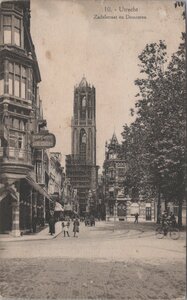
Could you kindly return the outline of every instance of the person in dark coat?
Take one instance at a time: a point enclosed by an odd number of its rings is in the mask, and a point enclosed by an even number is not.
[[[163,227],[167,226],[168,214],[166,210],[164,210],[164,212],[162,214],[161,218],[161,222]]]
[[[36,214],[33,214],[32,223],[32,229],[33,233],[36,233],[37,223],[37,218]]]
[[[74,237],[77,235],[75,234],[79,232],[79,224],[80,226],[78,218],[76,218],[73,223],[73,227]]]
[[[173,227],[177,226],[176,225],[176,218],[173,212],[170,212],[170,216],[169,214],[168,219],[170,223],[172,226]]]
[[[49,232],[52,236],[55,232],[55,219],[53,215],[51,215],[49,219]]]
[[[137,212],[135,215],[135,219],[134,223],[137,223],[138,225],[138,220],[139,214]]]

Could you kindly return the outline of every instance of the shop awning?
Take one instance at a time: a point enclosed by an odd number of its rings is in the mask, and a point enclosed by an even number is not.
[[[64,209],[60,203],[58,202],[56,202],[55,207],[55,211],[62,211],[63,213]]]
[[[52,201],[52,200],[48,194],[38,183],[34,181],[31,177],[28,176],[25,178],[30,185],[37,191],[51,201]]]
[[[13,199],[17,201],[18,201],[18,198],[15,190],[9,185],[10,186],[5,186],[1,188],[0,189],[0,201],[8,195],[10,195],[12,198]]]

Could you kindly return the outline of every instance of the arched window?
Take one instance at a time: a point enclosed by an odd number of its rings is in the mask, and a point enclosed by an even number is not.
[[[75,127],[73,134],[73,142],[74,154],[75,154],[79,153],[77,151],[78,148],[77,147],[78,142],[77,137],[77,130]]]
[[[80,116],[82,120],[86,118],[86,96],[85,96],[81,99],[81,103]]]
[[[91,129],[89,129],[88,134],[88,154],[89,160],[92,160],[92,133]]]
[[[86,97],[84,96],[82,100],[82,109],[85,109],[86,107]]]

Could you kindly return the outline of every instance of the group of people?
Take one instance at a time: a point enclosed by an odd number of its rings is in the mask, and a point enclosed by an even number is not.
[[[65,217],[61,224],[62,224],[62,230],[64,237],[70,237],[69,230],[69,229],[71,222],[70,218],[68,216],[66,217]],[[54,215],[51,215],[49,219],[49,233],[52,235],[56,234],[55,233],[55,223],[56,221]],[[74,237],[77,237],[77,233],[79,232],[79,225],[80,227],[79,219],[76,217],[77,218],[73,219],[73,229]]]
[[[69,217],[66,217],[65,220],[62,221],[62,230],[65,238],[66,236],[69,237],[70,237],[69,232],[70,222],[71,222]],[[78,232],[79,234],[79,228],[80,224],[78,218],[75,218],[73,221],[73,229],[74,237],[78,237],[77,234]]]
[[[169,215],[168,213],[165,209],[163,213],[161,216],[161,222],[162,226],[164,226],[168,225],[168,222],[171,226],[175,227],[176,225],[176,218],[173,212],[169,212],[171,213]]]
[[[95,226],[95,219],[93,215],[89,216],[86,216],[84,220],[85,226]]]

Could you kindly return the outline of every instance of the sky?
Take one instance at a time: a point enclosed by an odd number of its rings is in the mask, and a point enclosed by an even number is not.
[[[43,112],[48,124],[48,130],[56,135],[56,146],[50,151],[60,151],[64,160],[66,155],[71,153],[71,119],[73,115],[73,99],[74,85],[79,84],[84,74],[89,83],[93,84],[96,89],[96,107],[97,147],[97,164],[102,167],[104,159],[105,141],[111,139],[114,130],[120,143],[122,139],[121,134],[125,123],[130,124],[133,120],[130,114],[130,108],[134,107],[138,90],[133,81],[141,76],[138,57],[148,43],[158,42],[160,40],[165,40],[167,47],[168,59],[177,49],[180,42],[181,34],[185,26],[182,17],[182,8],[175,8],[173,0],[138,0],[134,1],[116,0],[31,0],[31,33],[39,65],[42,80],[39,85],[41,98],[43,102]],[[97,18],[101,16],[118,17],[112,19]],[[141,19],[135,19],[135,17],[140,15]],[[128,13],[127,9],[132,9]]]

